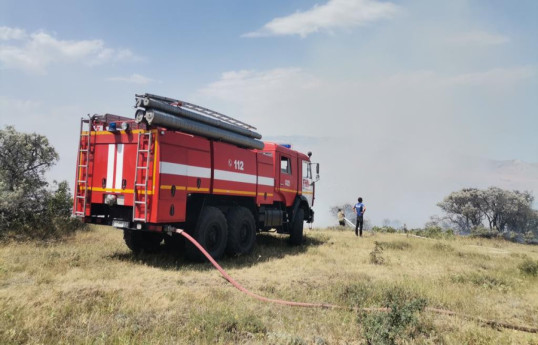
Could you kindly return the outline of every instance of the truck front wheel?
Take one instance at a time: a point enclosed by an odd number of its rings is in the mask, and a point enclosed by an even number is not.
[[[253,250],[256,239],[256,226],[254,218],[251,212],[246,207],[234,207],[227,213],[228,233],[228,241],[226,250],[228,254],[234,255],[239,254],[248,254]]]
[[[148,252],[154,252],[158,251],[160,244],[163,240],[163,236],[161,233],[149,232],[134,230],[124,229],[124,240],[126,244],[134,253],[138,253],[143,251]]]
[[[299,208],[293,220],[293,223],[290,232],[290,243],[293,245],[298,245],[302,244],[303,240],[303,230],[304,214],[304,210],[303,208]]]
[[[222,257],[226,248],[228,233],[226,219],[223,214],[218,208],[212,207],[205,207],[200,215],[199,219],[194,231],[193,236],[198,242],[214,259],[218,259]],[[205,256],[193,244],[187,241],[185,252],[188,259],[195,261],[205,261]]]

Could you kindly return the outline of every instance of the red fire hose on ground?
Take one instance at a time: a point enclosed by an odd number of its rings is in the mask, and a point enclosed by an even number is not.
[[[314,303],[287,301],[278,299],[273,299],[265,297],[249,291],[231,277],[211,256],[195,239],[182,229],[176,229],[174,232],[183,236],[199,249],[204,255],[221,274],[224,278],[240,291],[248,295],[261,301],[278,304],[292,306],[313,308],[334,309],[344,309],[356,311],[375,312],[386,312],[390,311],[389,308],[369,308],[347,307],[325,303]],[[538,328],[514,325],[493,320],[487,320],[477,317],[458,313],[448,310],[426,307],[425,311],[452,316],[456,316],[471,320],[494,327],[499,327],[527,332],[530,333],[538,333]]]

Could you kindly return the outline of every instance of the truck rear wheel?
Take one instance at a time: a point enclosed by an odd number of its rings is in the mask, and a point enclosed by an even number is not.
[[[256,226],[254,218],[251,212],[246,207],[234,207],[227,213],[228,235],[228,241],[226,250],[228,254],[234,255],[241,254],[249,254],[254,247],[256,239]]]
[[[205,207],[200,215],[199,219],[194,231],[193,236],[198,242],[214,259],[218,259],[222,257],[226,248],[228,233],[226,218],[220,210],[214,207]],[[187,258],[194,261],[204,261],[206,258],[193,244],[187,241],[186,247],[185,249]]]
[[[143,251],[148,252],[154,252],[158,251],[160,244],[163,239],[163,235],[161,233],[149,232],[134,230],[124,229],[124,240],[126,244],[134,253],[138,253]]]
[[[302,244],[303,240],[303,231],[304,213],[304,209],[300,207],[295,215],[292,226],[290,232],[290,244],[294,245],[298,245]]]

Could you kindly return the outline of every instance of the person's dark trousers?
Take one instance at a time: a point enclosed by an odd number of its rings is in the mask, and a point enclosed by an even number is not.
[[[363,221],[363,216],[357,216],[356,221],[355,232],[356,236],[359,236],[359,234],[358,230],[360,229],[360,235],[362,238]]]
[[[340,226],[345,226],[345,221],[339,221]]]

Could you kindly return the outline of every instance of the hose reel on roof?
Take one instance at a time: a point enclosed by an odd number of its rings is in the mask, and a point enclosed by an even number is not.
[[[181,131],[188,133],[226,142],[251,149],[264,149],[264,144],[261,140],[262,135],[254,131],[256,128],[233,118],[200,106],[178,100],[150,94],[143,95],[136,95],[136,107],[138,108],[135,114],[135,121],[138,123],[145,121],[152,126],[158,126]]]

